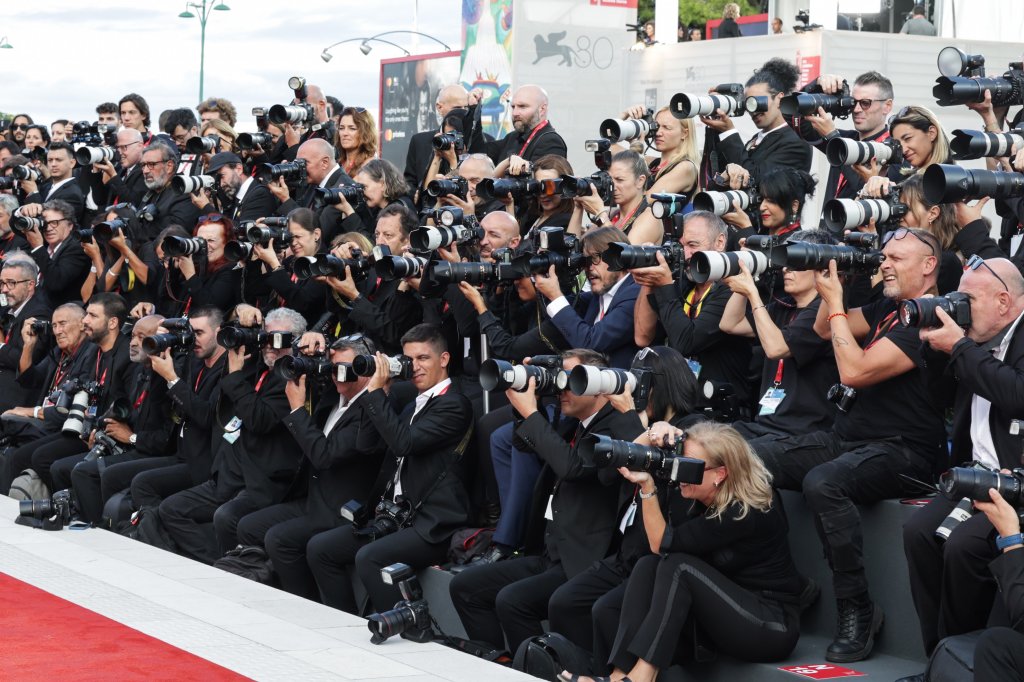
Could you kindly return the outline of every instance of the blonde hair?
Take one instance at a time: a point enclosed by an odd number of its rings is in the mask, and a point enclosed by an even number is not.
[[[919,203],[927,209],[937,205],[940,211],[936,220],[925,228],[929,232],[935,236],[944,250],[956,250],[955,238],[959,230],[956,220],[954,204],[933,204],[925,198],[923,188],[923,176],[915,173],[900,184],[900,201],[908,206],[915,202]]]
[[[369,255],[373,248],[373,243],[363,234],[359,232],[347,232],[335,236],[330,243],[332,248],[345,243],[352,243],[363,251],[364,255]]]
[[[724,6],[723,11],[723,19],[737,19],[740,15],[740,6],[736,3],[729,3]]]
[[[676,119],[686,133],[680,144],[669,157],[663,157],[663,162],[659,164],[659,172],[655,174],[655,180],[663,169],[674,163],[684,160],[690,160],[699,170],[701,158],[696,146],[696,130],[693,118]],[[664,107],[656,112],[655,119],[664,112],[672,115],[670,107]]]
[[[773,493],[771,484],[772,476],[744,438],[732,427],[714,422],[705,421],[690,427],[686,433],[686,438],[699,444],[705,452],[707,468],[726,467],[727,475],[717,489],[707,518],[717,518],[735,504],[739,507],[738,519],[743,519],[752,508],[765,513],[772,507]]]
[[[238,135],[232,127],[225,121],[221,119],[210,119],[202,124],[200,135],[205,135],[211,128],[217,131],[220,135],[228,140],[231,147],[231,151],[237,151],[237,146],[236,142]]]
[[[917,168],[909,168],[901,170],[901,174],[908,175],[923,173],[930,165],[946,163],[950,156],[950,149],[948,140],[940,122],[932,111],[922,106],[907,106],[900,110],[897,115],[891,122],[889,128],[891,137],[897,125],[908,125],[926,133],[933,126],[937,134],[930,154],[923,165]]]

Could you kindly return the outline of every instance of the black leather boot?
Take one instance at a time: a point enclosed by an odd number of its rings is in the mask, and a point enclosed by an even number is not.
[[[874,641],[874,637],[882,627],[884,616],[880,608],[868,599],[861,600],[849,599],[837,599],[838,620],[836,637],[828,647],[825,658],[829,661],[842,663],[863,660],[870,655]]]

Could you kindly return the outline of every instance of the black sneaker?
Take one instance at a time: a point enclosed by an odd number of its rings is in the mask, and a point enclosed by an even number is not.
[[[470,562],[471,566],[492,564],[509,558],[515,555],[513,551],[503,546],[495,544],[491,544],[483,553],[473,558]]]
[[[859,661],[868,657],[872,650],[875,636],[882,627],[884,616],[881,609],[871,601],[860,602],[849,599],[838,599],[837,603],[838,619],[836,637],[826,650],[826,661],[843,663]]]

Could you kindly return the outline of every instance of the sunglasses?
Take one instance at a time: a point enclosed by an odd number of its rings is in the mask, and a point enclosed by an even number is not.
[[[870,108],[875,102],[881,102],[888,101],[885,99],[873,99],[868,98],[864,99],[858,99],[854,100],[854,105],[857,106],[859,105],[862,110],[866,110]]]
[[[987,264],[983,258],[976,254],[975,254],[965,263],[964,270],[968,270],[975,271],[981,267],[983,267],[991,273],[1002,285],[1007,292],[1009,292],[1009,288],[1003,279]]]
[[[883,247],[891,241],[904,239],[909,234],[914,236],[928,247],[932,256],[938,256],[934,245],[917,233],[910,229],[902,227],[887,233],[883,238],[882,243]]]
[[[210,222],[221,222],[225,220],[225,216],[219,213],[212,213],[200,216],[197,220],[197,225],[204,224]]]
[[[369,348],[367,337],[361,333],[356,333],[337,338],[329,347],[333,350],[337,350],[343,347],[350,347],[360,346],[364,354],[372,355]]]
[[[16,125],[12,125],[11,128],[13,130],[17,130],[26,131],[30,128],[30,124],[18,124]]]

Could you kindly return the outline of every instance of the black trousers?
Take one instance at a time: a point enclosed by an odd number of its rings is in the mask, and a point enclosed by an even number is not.
[[[70,471],[75,462],[67,462],[57,469],[57,481],[52,477],[51,467],[59,460],[76,454],[81,455],[88,451],[88,445],[78,437],[57,432],[39,438],[17,448],[9,454],[11,469],[15,474],[26,468],[33,468],[52,492],[70,487]]]
[[[3,453],[0,469],[0,493],[6,494],[9,489],[14,478],[18,476],[24,469],[30,468],[31,462],[32,448],[21,448],[25,444],[30,443],[52,434],[47,432],[43,427],[43,423],[39,420],[19,418],[10,421],[6,419],[0,422],[4,435],[11,439],[12,446]]]
[[[543,634],[542,621],[548,617],[548,603],[555,591],[568,580],[561,563],[555,563],[544,557],[535,556],[507,560],[487,565],[472,567],[456,575],[450,584],[450,595],[470,639],[484,641],[499,649],[505,648],[514,653],[522,642],[531,637]]]
[[[271,559],[281,587],[292,594],[315,601],[320,601],[320,595],[315,578],[308,564],[306,555],[307,545],[313,536],[331,529],[332,526],[315,522],[310,516],[299,516],[276,524],[266,531],[263,541],[264,546]],[[248,516],[239,525],[239,538],[241,542],[246,532]]]
[[[352,613],[358,613],[358,608],[348,572],[349,567],[354,566],[356,574],[368,593],[372,608],[378,612],[390,609],[402,598],[397,586],[383,584],[380,572],[382,568],[398,562],[404,563],[415,569],[421,569],[443,562],[447,556],[448,542],[432,543],[425,540],[411,527],[373,541],[356,535],[352,527],[347,525],[314,535],[309,541],[306,548],[307,561],[314,576],[324,604]]]
[[[159,504],[160,519],[165,530],[184,555],[209,564],[237,545],[235,530],[239,519],[257,509],[243,491],[232,498],[225,499],[226,493],[218,488],[215,482],[211,480],[172,495]]]
[[[266,533],[275,525],[303,516],[305,509],[305,498],[277,504],[251,512],[240,519],[237,524],[236,534],[238,544],[249,546],[264,546]]]
[[[825,432],[815,433],[788,438],[780,442],[786,447],[780,454],[765,453],[763,459],[773,478],[774,485],[781,489],[802,490],[814,517],[816,527],[832,572],[835,596],[840,599],[855,597],[869,592],[863,559],[863,536],[857,505],[900,496],[904,489],[899,474],[905,474],[923,481],[931,476],[931,465],[913,453],[898,440],[848,442]]]
[[[994,528],[983,513],[976,513],[958,525],[944,543],[935,535],[935,531],[958,502],[939,496],[913,514],[903,527],[904,548],[909,571],[911,591],[919,621],[926,653],[930,655],[936,645],[942,638],[985,628],[997,591],[997,585],[988,565],[998,554],[994,541]]]
[[[101,493],[101,470],[104,474],[109,466],[142,458],[137,452],[130,450],[118,455],[114,455],[103,457],[90,461],[78,461],[70,472],[71,484],[82,517],[87,521],[93,524],[99,524],[101,520],[103,507],[105,500]]]
[[[627,585],[619,628],[613,647],[612,662],[615,667],[628,672],[641,659],[663,670],[672,663],[687,619],[691,617],[723,653],[743,660],[768,662],[783,659],[793,650],[799,637],[799,618],[796,607],[786,607],[740,586],[699,558],[680,553],[645,557],[637,563]]]
[[[132,478],[131,485],[131,494],[134,506],[138,509],[159,507],[163,500],[178,492],[188,489],[192,486],[188,463],[177,462],[139,473]]]
[[[1024,682],[1024,635],[1010,628],[1004,627],[994,627],[986,630],[979,640],[975,653],[974,682]]]
[[[583,649],[592,652],[595,666],[594,672],[602,675],[611,671],[606,668],[618,625],[629,569],[616,558],[606,558],[557,588],[549,600],[548,615],[550,630],[561,634]]]

